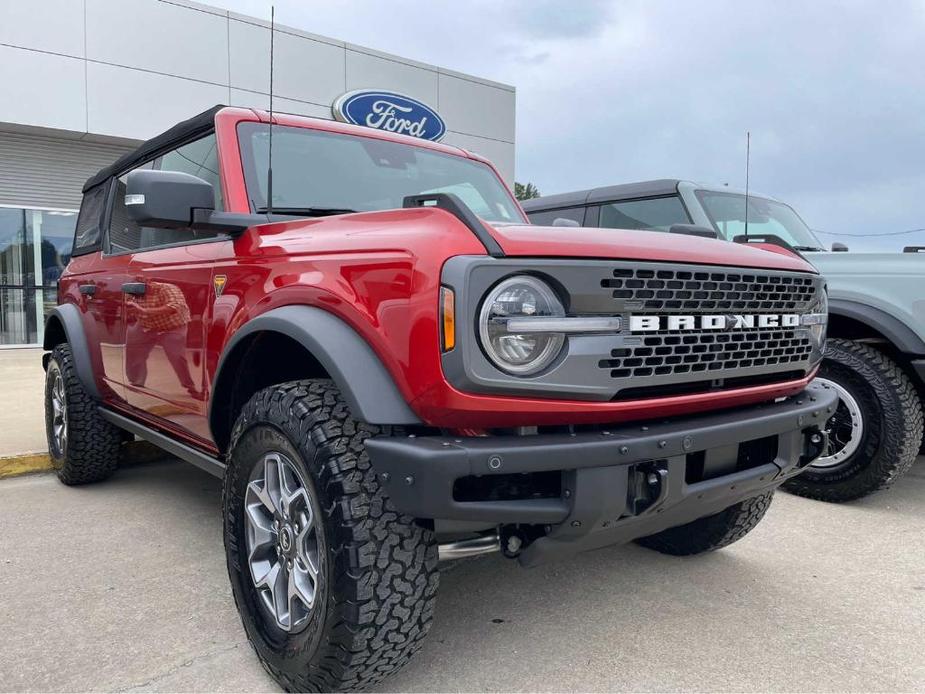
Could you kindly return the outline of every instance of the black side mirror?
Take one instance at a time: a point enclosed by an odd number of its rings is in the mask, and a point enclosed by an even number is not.
[[[707,238],[718,239],[718,234],[714,229],[707,227],[691,224],[672,224],[669,229],[669,233],[675,233],[695,236]]]
[[[214,210],[214,190],[211,184],[193,175],[176,171],[136,170],[127,175],[125,204],[128,215],[140,226],[177,229],[190,227],[194,220],[194,210]]]
[[[839,242],[834,242],[831,247],[831,252],[848,252],[849,250],[848,246],[843,243]]]

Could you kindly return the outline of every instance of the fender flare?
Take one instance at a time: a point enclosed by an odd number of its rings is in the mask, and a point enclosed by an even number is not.
[[[316,358],[337,385],[346,403],[355,417],[370,424],[413,425],[422,423],[408,405],[391,376],[367,342],[349,325],[328,311],[310,306],[294,305],[273,309],[252,319],[241,327],[225,345],[212,383],[220,382],[227,359],[244,339],[257,332],[273,332],[283,334],[299,343]],[[209,418],[211,422],[215,403],[210,401]]]
[[[55,332],[48,327],[56,320],[61,324],[66,340],[70,347],[77,375],[86,392],[96,400],[102,400],[93,373],[92,362],[79,309],[73,304],[61,304],[52,309],[45,323],[46,327],[43,340],[43,349],[50,351],[60,342],[53,340]],[[43,358],[43,365],[46,369],[49,355]]]
[[[844,299],[829,299],[829,314],[853,319],[878,331],[898,349],[903,353],[917,355],[925,354],[925,342],[913,330],[900,320],[885,311],[862,303]]]

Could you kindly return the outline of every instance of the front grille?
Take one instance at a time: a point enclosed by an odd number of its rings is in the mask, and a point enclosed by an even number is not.
[[[661,330],[653,332],[624,332],[613,344],[609,354],[602,355],[596,365],[617,385],[616,399],[686,393],[692,387],[702,390],[731,388],[733,383],[758,378],[763,381],[779,376],[780,380],[807,373],[814,346],[805,327],[798,326],[721,330]],[[822,284],[819,277],[800,273],[692,266],[613,263],[599,280],[601,291],[607,294],[613,313],[624,316],[717,315],[804,314],[812,311]]]
[[[599,361],[599,368],[608,370],[611,378],[631,378],[680,374],[720,372],[775,365],[785,366],[804,362],[812,353],[812,344],[804,332],[791,328],[774,330],[749,329],[736,332],[683,334],[667,333],[636,338],[639,346],[629,346],[624,340],[624,346],[611,350],[610,358]]]
[[[774,311],[795,312],[807,311],[815,299],[816,283],[813,277],[790,274],[757,273],[737,271],[699,271],[680,269],[617,268],[601,282],[601,287],[612,290],[612,297],[630,306],[660,313],[687,312],[745,311],[755,313]]]

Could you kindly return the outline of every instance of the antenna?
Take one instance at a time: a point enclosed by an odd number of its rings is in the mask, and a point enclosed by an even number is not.
[[[749,193],[749,179],[750,157],[750,131],[747,131],[746,158],[745,206],[745,214],[744,219],[745,225],[744,234],[747,240],[748,234],[748,215]]]
[[[271,5],[270,63],[269,86],[269,144],[268,161],[267,184],[267,196],[266,207],[268,216],[272,214],[273,202],[273,170],[272,166],[273,146],[273,97],[274,85],[273,80],[274,58],[275,11],[275,6]]]

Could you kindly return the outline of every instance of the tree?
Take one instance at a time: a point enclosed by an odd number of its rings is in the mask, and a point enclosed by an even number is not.
[[[534,184],[528,182],[524,184],[517,182],[515,182],[514,190],[517,200],[522,201],[540,197],[541,194]]]

